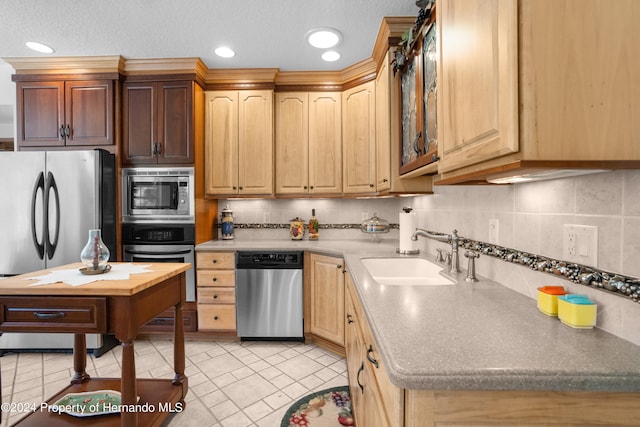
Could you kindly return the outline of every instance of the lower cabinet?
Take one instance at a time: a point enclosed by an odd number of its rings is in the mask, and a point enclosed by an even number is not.
[[[343,347],[345,343],[344,314],[344,262],[342,258],[328,256],[311,253],[305,266],[308,270],[308,285],[305,291],[309,293],[310,305],[310,331],[312,335]]]
[[[197,303],[198,331],[209,331],[232,332],[236,331],[236,307],[235,284],[235,252],[198,252],[196,256],[197,288]]]
[[[363,312],[352,281],[350,275],[346,273],[345,308],[345,342],[350,392],[352,399],[356,424],[371,427],[394,427],[403,425],[404,411],[404,390],[392,384],[385,371],[377,352],[377,348]]]

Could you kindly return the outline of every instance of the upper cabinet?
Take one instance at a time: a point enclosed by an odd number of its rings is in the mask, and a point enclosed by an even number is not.
[[[276,94],[276,103],[275,112],[276,126],[275,133],[276,137],[275,148],[276,194],[317,195],[341,194],[342,190],[342,173],[341,96],[339,92],[285,92]]]
[[[640,86],[636,77],[640,71],[638,51],[640,3],[632,0],[609,2],[604,6],[599,0],[585,0],[577,3],[567,0],[438,0],[436,9],[441,43],[439,62],[440,159],[438,168],[441,175],[439,184],[452,184],[525,175],[552,169],[592,168],[599,169],[638,167],[640,158],[640,127],[636,118],[640,107]]]
[[[80,80],[24,81],[17,81],[17,141],[18,149],[25,147],[36,147],[43,149],[62,147],[106,146],[115,144],[114,137],[114,80]]]
[[[370,193],[376,191],[376,137],[375,118],[375,81],[368,82],[346,90],[342,94],[342,123],[343,145],[343,193]]]
[[[242,90],[240,91],[207,91],[205,101],[205,189],[208,196],[248,195],[273,195],[273,155],[274,147],[273,124],[273,90]]]
[[[191,81],[138,81],[125,83],[123,93],[123,165],[152,164],[194,164],[194,107],[193,96],[195,83]]]

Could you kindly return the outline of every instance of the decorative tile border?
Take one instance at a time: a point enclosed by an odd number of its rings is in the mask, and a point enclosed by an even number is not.
[[[501,259],[506,262],[510,262],[527,266],[534,270],[562,277],[575,283],[605,291],[629,298],[636,302],[640,302],[640,279],[613,273],[576,263],[572,263],[543,256],[461,237],[460,247]]]
[[[239,229],[289,229],[290,225],[289,223],[275,224],[265,223],[267,224],[255,223],[236,224],[238,223],[234,224],[234,228]],[[361,229],[361,224],[320,224],[318,229]],[[399,229],[399,224],[390,224],[389,227],[391,229]],[[309,225],[305,224],[305,229]],[[220,224],[217,225],[220,227]]]

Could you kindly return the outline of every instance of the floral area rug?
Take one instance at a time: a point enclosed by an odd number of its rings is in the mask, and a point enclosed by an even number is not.
[[[342,386],[324,390],[310,394],[300,399],[290,407],[284,416],[281,423],[281,427],[296,427],[300,426],[315,427],[330,427],[351,426],[355,425],[351,407],[351,400],[349,394],[348,386]]]

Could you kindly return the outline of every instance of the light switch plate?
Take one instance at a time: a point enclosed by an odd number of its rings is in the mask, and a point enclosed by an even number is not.
[[[592,226],[569,224],[564,224],[563,229],[563,257],[566,261],[573,262],[588,266],[597,267],[598,256],[598,227]]]

